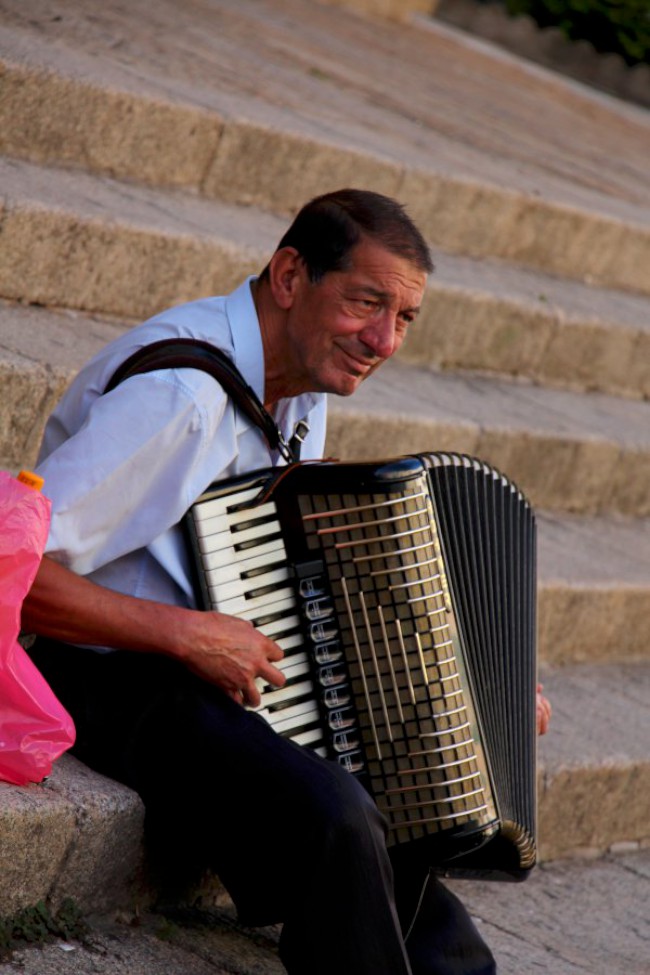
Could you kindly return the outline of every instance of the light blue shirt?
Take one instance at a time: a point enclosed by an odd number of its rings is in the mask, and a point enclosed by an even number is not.
[[[198,369],[166,369],[131,378],[106,395],[101,394],[118,366],[139,347],[164,338],[191,337],[214,344],[230,355],[248,383],[263,401],[264,387],[264,360],[260,329],[248,279],[229,296],[203,299],[165,311],[113,341],[83,368],[47,422],[37,470],[45,481],[44,492],[52,501],[52,524],[45,553],[77,573],[113,590],[183,606],[195,605],[188,556],[179,523],[190,506],[210,483],[252,470],[284,463],[278,453],[271,451],[262,434],[233,405],[213,378]],[[301,452],[304,460],[323,457],[327,400],[323,394],[306,394],[278,402],[274,418],[288,441],[298,420],[307,418],[311,429]]]

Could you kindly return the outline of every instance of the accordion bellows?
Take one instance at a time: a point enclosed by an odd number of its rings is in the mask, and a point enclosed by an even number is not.
[[[284,688],[263,687],[260,714],[281,734],[336,761],[361,778],[389,822],[389,844],[414,844],[436,869],[453,874],[521,879],[536,860],[536,629],[535,520],[530,505],[512,482],[481,460],[456,454],[429,453],[380,463],[311,463],[258,472],[212,486],[188,512],[187,526],[195,562],[199,605],[248,619],[283,647]]]

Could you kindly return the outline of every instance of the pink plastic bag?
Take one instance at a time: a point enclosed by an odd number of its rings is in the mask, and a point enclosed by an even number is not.
[[[25,485],[7,473],[0,471],[0,779],[19,785],[40,781],[50,773],[53,761],[74,743],[75,731],[72,720],[17,640],[19,634],[22,603],[31,586],[38,569],[48,534],[50,518],[50,501],[38,491]]]

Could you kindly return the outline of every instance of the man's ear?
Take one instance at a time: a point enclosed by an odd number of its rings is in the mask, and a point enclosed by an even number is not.
[[[284,310],[288,310],[293,304],[297,290],[301,282],[306,276],[304,261],[297,250],[292,247],[284,247],[277,250],[273,255],[269,263],[269,284],[276,304]]]

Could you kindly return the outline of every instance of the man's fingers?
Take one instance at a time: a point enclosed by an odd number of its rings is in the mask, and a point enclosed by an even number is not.
[[[279,645],[271,640],[268,640],[265,648],[267,660],[276,662],[284,658],[284,652]]]
[[[278,687],[282,687],[286,682],[286,676],[282,671],[275,667],[271,663],[267,663],[261,667],[259,674],[266,682]]]
[[[243,687],[241,691],[241,698],[244,705],[253,708],[259,707],[261,700],[260,688],[265,684],[279,687],[284,685],[286,681],[286,676],[269,662],[265,662],[262,666],[259,667],[257,680],[252,680]],[[283,656],[282,651],[279,652]]]
[[[236,701],[250,707],[259,707],[260,697],[259,687],[264,683],[282,687],[286,680],[282,672],[272,665],[284,659],[284,651],[277,643],[257,630],[250,622],[213,611],[209,614],[199,614],[215,624],[213,634],[208,633],[207,645],[194,653],[192,664],[196,672],[222,688]]]
[[[255,683],[253,681],[241,690],[240,700],[243,705],[252,708],[257,708],[261,702],[261,698],[259,690]]]
[[[542,735],[546,733],[548,729],[552,711],[550,702],[539,693],[538,692],[537,703],[537,726],[538,734]]]
[[[253,708],[259,707],[261,700],[260,689],[266,684],[279,687],[284,685],[287,677],[270,662],[281,660],[284,656],[283,650],[276,644],[269,640],[264,648],[266,654],[256,668],[255,677],[251,678],[241,689],[239,699],[245,706]]]

